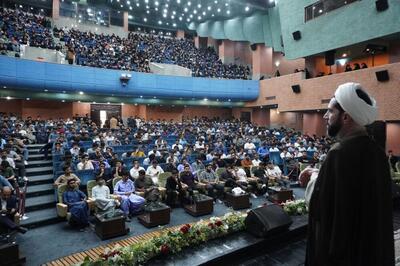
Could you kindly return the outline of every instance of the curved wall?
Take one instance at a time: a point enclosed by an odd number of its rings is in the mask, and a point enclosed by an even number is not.
[[[131,72],[132,77],[126,86],[123,86],[120,80],[121,73],[128,73],[127,71],[103,69],[97,68],[56,64],[19,59],[4,56],[0,56],[0,82],[1,86],[8,86],[17,89],[25,90],[27,89],[41,91],[46,90],[58,92],[74,92],[83,91],[86,93],[139,97],[138,96],[176,99],[181,98],[189,99],[194,98],[200,99],[204,98],[213,99],[239,101],[245,101],[254,100],[258,97],[259,91],[259,82],[250,80],[233,80],[168,76],[164,76],[145,73]]]

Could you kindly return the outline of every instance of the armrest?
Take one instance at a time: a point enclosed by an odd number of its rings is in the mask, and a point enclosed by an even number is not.
[[[88,205],[89,210],[94,210],[95,208],[95,199],[91,198],[88,198],[86,201]]]
[[[61,203],[57,203],[56,207],[57,209],[57,213],[59,217],[63,217],[63,218],[67,217],[68,207],[66,204]]]
[[[144,197],[145,193],[146,192],[141,192],[138,191],[134,193],[139,196]]]

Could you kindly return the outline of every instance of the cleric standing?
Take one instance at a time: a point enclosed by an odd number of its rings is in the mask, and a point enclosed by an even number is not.
[[[394,265],[394,249],[392,215],[391,186],[390,170],[387,158],[383,149],[367,135],[365,126],[374,122],[377,117],[377,110],[376,101],[365,92],[359,83],[347,83],[339,86],[329,104],[327,113],[323,116],[327,121],[328,134],[332,137],[336,137],[338,141],[330,150],[320,170],[314,186],[309,207],[309,217],[306,266],[323,266],[327,265],[338,266]]]

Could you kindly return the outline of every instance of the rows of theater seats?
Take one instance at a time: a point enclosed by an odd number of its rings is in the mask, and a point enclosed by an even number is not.
[[[192,40],[171,38],[150,34],[129,33],[128,39],[113,35],[106,35],[80,31],[76,29],[51,29],[51,24],[49,20],[43,17],[17,10],[5,9],[0,9],[0,50],[4,55],[6,50],[18,52],[20,44],[27,44],[31,46],[52,49],[63,49],[62,45],[54,42],[53,36],[66,43],[65,51],[67,59],[79,65],[112,69],[117,69],[141,72],[150,72],[149,62],[159,63],[176,64],[191,69],[194,77],[207,77],[233,79],[250,79],[250,67],[234,64],[223,64],[214,49],[197,49]]]

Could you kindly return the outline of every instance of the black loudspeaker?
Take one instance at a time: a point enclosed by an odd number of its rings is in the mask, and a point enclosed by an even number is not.
[[[336,51],[334,50],[329,51],[325,52],[325,64],[326,66],[330,66],[335,64],[335,53]]]
[[[375,2],[376,8],[377,11],[379,12],[384,11],[388,9],[389,5],[387,0],[379,0]]]
[[[257,45],[255,44],[251,44],[250,47],[252,51],[256,51],[257,47]]]
[[[279,205],[274,204],[270,205],[261,207],[251,210],[248,214],[245,220],[246,229],[250,233],[258,237],[263,237],[274,234],[282,232],[288,229],[292,222],[291,218]]]
[[[389,80],[389,75],[387,70],[381,70],[383,71],[379,71],[375,72],[377,80],[381,82],[384,82]]]
[[[300,31],[296,31],[292,33],[294,40],[296,40],[296,41],[301,39],[301,32]]]
[[[300,93],[300,85],[293,85],[291,86],[292,88],[293,93]]]

